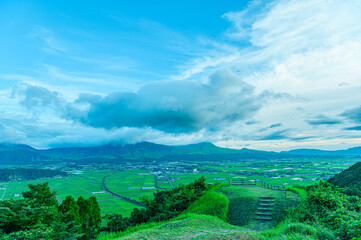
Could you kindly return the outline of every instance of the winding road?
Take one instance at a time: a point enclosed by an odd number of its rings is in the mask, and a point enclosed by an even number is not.
[[[104,177],[103,176],[103,180],[101,184],[102,189],[106,192],[115,197],[119,199],[121,199],[128,202],[138,206],[142,206],[144,205],[140,202],[130,198],[120,195],[119,194],[112,191],[107,188],[106,183],[106,178],[111,176],[112,175],[116,174],[114,173],[111,174]]]

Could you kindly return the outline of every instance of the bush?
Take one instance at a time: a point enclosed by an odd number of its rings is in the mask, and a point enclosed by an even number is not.
[[[304,235],[310,235],[315,236],[317,231],[314,227],[303,223],[291,223],[289,224],[288,224],[282,229],[282,233],[287,235],[295,233],[298,233]]]
[[[211,190],[190,205],[188,209],[184,212],[187,213],[204,214],[208,215],[215,216],[225,221],[227,221],[227,217],[229,204],[229,200],[228,199],[224,194],[215,192],[214,190]]]
[[[318,184],[311,185],[306,187],[307,194],[302,194],[299,205],[290,211],[289,220],[293,222],[306,222],[323,227],[319,229],[330,229],[338,239],[361,239],[361,231],[357,230],[360,225],[361,218],[361,214],[360,210],[361,206],[361,201],[358,197],[352,196],[348,196],[342,193],[341,189],[327,182],[321,182]],[[328,235],[333,234],[328,231],[324,231],[318,230],[318,239],[327,239]]]

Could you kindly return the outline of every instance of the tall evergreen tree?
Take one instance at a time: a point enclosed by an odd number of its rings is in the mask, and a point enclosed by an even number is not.
[[[91,196],[87,201],[89,201],[90,207],[90,216],[89,220],[90,220],[91,234],[91,238],[95,238],[98,234],[100,229],[102,219],[101,215],[101,211],[99,205],[95,196]]]
[[[56,191],[51,191],[47,181],[46,183],[28,184],[29,190],[22,192],[24,199],[27,200],[29,205],[34,213],[31,216],[40,215],[39,219],[41,219],[40,223],[47,225],[51,224],[53,221],[57,220],[58,216],[58,202],[56,198]]]
[[[77,228],[80,223],[79,211],[79,207],[77,203],[74,198],[70,195],[66,197],[66,198],[59,207],[58,211],[60,215],[60,220],[68,226],[67,229],[70,231],[74,231],[74,228]]]
[[[86,200],[82,197],[78,197],[79,214],[81,225],[81,232],[85,235],[83,235],[82,239],[92,239],[96,238],[96,237],[99,232],[101,223],[101,219],[100,208],[96,199],[94,196],[93,196]]]

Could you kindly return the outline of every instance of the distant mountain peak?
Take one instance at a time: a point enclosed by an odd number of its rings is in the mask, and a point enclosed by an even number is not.
[[[7,143],[0,143],[0,150],[14,151],[19,150],[36,151],[38,151],[30,146],[23,144]]]
[[[211,147],[217,147],[217,146],[210,142],[199,142],[201,143],[189,144],[192,145],[198,146]]]

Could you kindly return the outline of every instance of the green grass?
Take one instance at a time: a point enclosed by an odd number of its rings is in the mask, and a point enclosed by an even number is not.
[[[230,223],[239,226],[244,226],[248,224],[251,220],[253,218],[253,214],[256,208],[258,192],[252,191],[255,189],[247,187],[231,186],[225,186],[220,191],[225,194],[228,198],[230,203],[229,206],[228,219]]]
[[[103,234],[97,238],[100,240],[133,239],[157,239],[161,240],[176,239],[203,239],[226,240],[236,239],[259,240],[331,240],[336,239],[332,233],[327,229],[317,226],[313,226],[302,223],[283,223],[273,229],[261,232],[257,232],[232,225],[225,222],[216,217],[207,215],[189,214],[183,214],[175,218],[164,222],[158,222],[140,225],[129,229],[123,232]]]
[[[295,192],[299,197],[301,201],[307,197],[307,191],[301,188],[293,187],[288,187],[287,190],[290,191]]]
[[[326,240],[332,240],[336,239],[332,232],[326,228],[319,226],[312,226],[305,223],[300,223],[284,222],[277,226],[276,228],[260,233],[260,236],[269,239],[279,240],[284,239],[290,239],[301,240],[305,239]]]
[[[161,240],[178,239],[259,239],[255,237],[255,233],[242,231],[237,227],[229,224],[219,219],[219,218],[207,215],[189,214],[182,214],[182,215],[165,222],[146,224],[131,228],[124,232],[107,234],[99,237],[98,240],[123,239],[157,239]]]
[[[227,221],[227,217],[229,205],[229,201],[225,195],[216,191],[212,189],[205,194],[197,200],[191,204],[185,212],[186,214],[188,213],[203,214],[217,217],[225,221]]]

